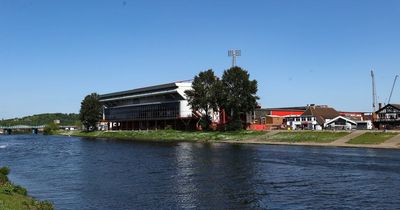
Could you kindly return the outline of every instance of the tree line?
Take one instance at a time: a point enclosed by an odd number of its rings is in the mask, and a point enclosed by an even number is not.
[[[55,120],[60,120],[60,125],[80,125],[79,115],[75,113],[63,114],[65,113],[44,113],[46,114],[41,114],[23,117],[21,118],[6,119],[0,120],[0,126],[4,126],[25,125],[34,126],[41,125],[45,125],[51,123]]]

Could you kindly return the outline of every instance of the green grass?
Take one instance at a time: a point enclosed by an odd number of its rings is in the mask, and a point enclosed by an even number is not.
[[[301,131],[299,132],[293,131],[289,132],[281,132],[271,136],[268,139],[272,141],[279,142],[288,142],[292,143],[299,142],[303,142],[324,143],[329,143],[340,138],[345,136],[349,134],[348,132],[330,132],[322,131],[324,132],[318,131]]]
[[[0,209],[3,210],[50,210],[54,209],[51,203],[50,203],[46,201],[37,201],[27,196],[21,195],[14,193],[10,194],[10,195],[2,193],[0,193]],[[0,191],[4,190],[3,189],[0,185]]]
[[[46,201],[39,201],[35,200],[27,195],[27,190],[21,186],[15,185],[8,181],[7,174],[8,176],[9,170],[6,166],[0,169],[0,209],[3,210],[53,210],[54,208],[50,202]]]
[[[111,138],[119,139],[144,140],[165,141],[163,140],[174,141],[212,141],[235,140],[242,140],[255,138],[262,135],[268,133],[264,131],[235,131],[231,132],[211,131],[207,132],[201,131],[188,131],[166,130],[153,130],[151,131],[104,131],[84,132],[80,131],[60,132],[57,134],[75,136],[88,137]]]
[[[0,209],[21,210],[24,209],[24,210],[27,209],[26,205],[23,204],[26,202],[30,202],[31,200],[32,199],[25,196],[16,194],[9,195],[1,193],[0,194]],[[0,191],[4,190],[3,189],[0,185]]]
[[[379,132],[367,132],[347,142],[349,144],[380,144],[393,137],[399,134],[397,133]]]

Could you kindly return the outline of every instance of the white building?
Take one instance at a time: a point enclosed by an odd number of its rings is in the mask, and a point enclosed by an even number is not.
[[[298,129],[315,130],[322,130],[324,127],[326,122],[335,118],[339,116],[339,113],[334,109],[327,106],[323,106],[313,105],[308,107],[306,111],[300,116],[296,117],[287,117],[286,120],[286,125],[290,128],[294,130]]]
[[[185,91],[191,89],[191,81],[180,81],[182,82],[177,82],[123,91],[100,95],[100,101],[104,107],[103,120],[102,124],[106,125],[107,129],[116,130],[136,130],[159,129],[171,128],[178,129],[183,129],[194,126],[197,113],[193,112],[187,101]]]
[[[324,125],[324,128],[328,129],[337,130],[349,130],[356,129],[357,127],[357,122],[342,116],[339,116],[335,118],[327,121]]]

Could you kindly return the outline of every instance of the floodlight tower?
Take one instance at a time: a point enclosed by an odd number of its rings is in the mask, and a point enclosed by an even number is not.
[[[232,50],[228,50],[228,56],[232,57],[232,67],[235,67],[236,65],[236,58],[237,56],[241,56],[241,50],[237,49],[230,49]]]
[[[377,111],[376,110],[377,99],[376,92],[375,80],[375,76],[373,70],[371,70],[372,86],[372,99],[373,105],[372,103],[373,108],[373,112]]]

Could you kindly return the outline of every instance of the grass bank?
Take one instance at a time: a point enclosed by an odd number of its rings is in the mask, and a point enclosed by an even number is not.
[[[398,135],[398,133],[382,132],[367,132],[347,142],[347,144],[379,144],[383,143],[387,140],[397,135]]]
[[[166,140],[171,141],[212,141],[237,140],[237,141],[256,138],[263,135],[267,133],[266,131],[234,131],[230,132],[212,131],[207,132],[203,131],[188,131],[166,130],[152,130],[150,131],[104,131],[84,132],[80,131],[58,132],[59,135],[67,135],[85,137],[110,138],[118,139],[135,140],[141,140],[164,141]]]
[[[53,210],[54,208],[50,202],[46,201],[39,201],[35,200],[27,195],[27,190],[19,185],[16,185],[10,182],[7,176],[10,170],[6,167],[2,167],[4,168],[0,168],[0,209],[5,210]]]
[[[341,132],[319,131],[300,131],[302,132],[293,131],[289,132],[285,131],[286,132],[280,132],[271,136],[268,137],[268,140],[276,142],[300,143],[302,142],[323,143],[329,143],[340,138],[345,136],[349,134],[349,132]]]

